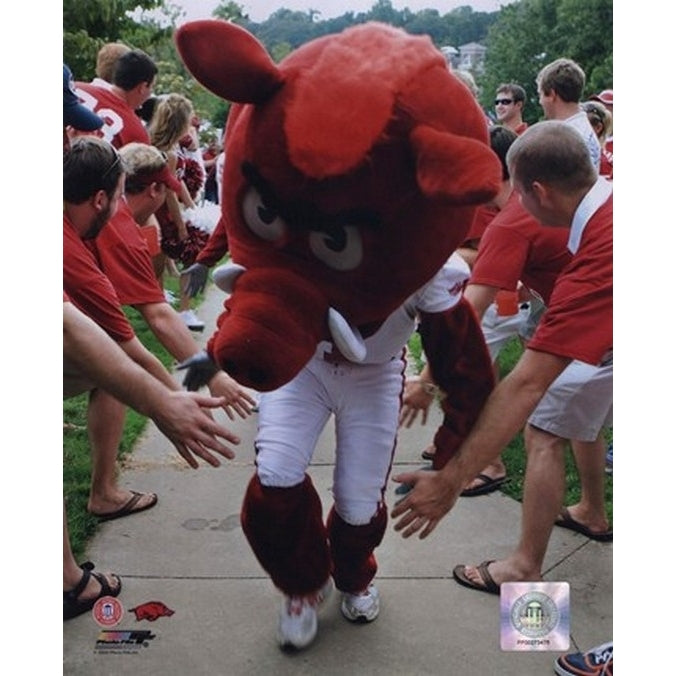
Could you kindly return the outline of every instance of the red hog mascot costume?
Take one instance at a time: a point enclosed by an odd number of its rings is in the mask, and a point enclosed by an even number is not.
[[[226,128],[221,227],[225,227],[232,263],[213,272],[217,285],[230,293],[203,360],[188,363],[187,386],[201,387],[213,368],[222,368],[243,384],[267,393],[293,382],[326,340],[342,360],[359,364],[367,360],[367,341],[410,296],[430,282],[465,238],[477,205],[495,196],[501,177],[500,165],[489,146],[485,118],[466,86],[449,71],[444,58],[427,37],[411,36],[398,29],[372,22],[306,43],[275,65],[261,44],[243,28],[217,19],[185,23],[176,33],[176,45],[187,68],[204,87],[233,103]],[[268,483],[255,475],[247,489],[242,512],[243,529],[260,563],[286,597],[286,613],[305,625],[317,624],[314,609],[322,588],[332,575],[339,590],[356,594],[368,588],[377,568],[373,551],[384,535],[387,513],[383,500],[386,471],[378,504],[367,523],[354,524],[333,508],[325,526],[320,501],[309,475],[293,486]],[[492,372],[481,330],[470,307],[459,295],[451,310],[419,315],[423,345],[436,382],[448,394],[443,403],[444,420],[435,437],[435,468],[443,465],[470,429],[492,386]],[[303,648],[315,634],[306,627],[286,644]]]

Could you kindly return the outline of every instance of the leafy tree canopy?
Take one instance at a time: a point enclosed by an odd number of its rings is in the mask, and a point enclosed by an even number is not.
[[[468,6],[461,6],[442,16],[436,8],[413,12],[407,8],[396,10],[390,0],[376,0],[368,12],[347,11],[341,16],[324,20],[319,10],[293,11],[282,6],[261,23],[252,22],[238,1],[222,1],[213,13],[213,17],[237,22],[258,37],[276,62],[309,40],[369,21],[381,21],[401,28],[413,34],[428,34],[437,46],[459,46],[472,42],[480,43],[487,48],[483,71],[473,73],[481,89],[481,104],[492,112],[495,88],[502,82],[514,81],[524,86],[529,96],[524,118],[533,123],[541,116],[534,80],[541,67],[553,59],[564,56],[577,60],[587,73],[587,95],[612,86],[613,0],[519,0],[503,7],[497,12],[477,12]],[[70,66],[77,79],[87,80],[93,78],[97,51],[105,42],[119,41],[144,50],[154,58],[159,69],[155,93],[179,92],[190,98],[200,116],[222,129],[230,105],[203,89],[187,72],[176,52],[172,37],[173,30],[183,17],[183,11],[169,0],[63,0],[64,39],[64,62]]]

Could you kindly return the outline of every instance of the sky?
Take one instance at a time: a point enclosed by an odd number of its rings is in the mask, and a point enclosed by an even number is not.
[[[268,18],[273,12],[282,7],[298,11],[306,11],[311,8],[321,12],[320,19],[327,19],[342,15],[348,11],[360,12],[370,10],[377,0],[234,0],[240,4],[253,22],[261,22]],[[499,0],[392,0],[392,5],[397,11],[407,7],[412,11],[416,12],[426,8],[437,9],[442,15],[459,6],[469,6],[476,11],[490,12],[499,10],[500,6],[509,3]],[[172,0],[173,3],[184,9],[186,13],[185,20],[192,20],[206,18],[210,18],[213,10],[220,4],[220,0]]]

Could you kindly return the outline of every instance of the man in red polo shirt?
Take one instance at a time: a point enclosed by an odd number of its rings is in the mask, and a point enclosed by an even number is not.
[[[132,142],[121,149],[120,154],[126,170],[125,189],[117,210],[100,234],[87,242],[101,269],[112,284],[121,305],[130,305],[137,309],[160,342],[177,361],[182,362],[199,352],[200,348],[178,313],[166,300],[154,271],[150,251],[139,224],[145,222],[164,203],[168,189],[178,193],[182,187],[169,169],[166,157],[154,146]],[[246,418],[255,402],[247,392],[223,370],[214,374],[209,384],[210,393],[225,399],[224,410],[232,420],[235,413]]]
[[[398,475],[394,480],[415,485],[393,510],[391,515],[398,520],[394,528],[407,537],[419,532],[421,538],[427,537],[454,504],[466,484],[479,470],[496,457],[518,432],[544,396],[555,389],[556,382],[573,360],[593,366],[612,364],[612,234],[613,212],[612,185],[597,174],[584,141],[570,125],[555,120],[535,124],[515,141],[508,152],[507,161],[515,190],[519,193],[523,206],[545,227],[568,228],[568,245],[573,257],[557,278],[545,313],[521,358],[509,375],[495,388],[477,422],[455,456],[439,471],[423,471]],[[522,537],[537,541],[526,566],[519,570],[516,552],[505,560],[482,564],[470,572],[466,566],[457,566],[454,575],[473,588],[498,594],[501,582],[509,580],[540,580],[541,564],[553,526],[561,510],[565,487],[564,450],[561,444],[555,443],[528,460],[524,495]],[[584,405],[612,407],[612,379],[596,392],[593,386],[581,395]]]
[[[199,406],[212,408],[223,404],[223,400],[201,397],[191,400],[184,396],[174,380],[157,359],[143,347],[120,308],[115,292],[83,243],[103,230],[120,200],[124,177],[120,156],[110,144],[92,137],[82,137],[64,147],[64,213],[63,220],[64,248],[64,342],[63,377],[64,400],[89,391],[88,423],[93,454],[92,499],[120,516],[155,505],[156,496],[120,490],[115,482],[115,461],[124,419],[124,406],[102,387],[152,417],[192,468],[197,468],[196,454],[215,467],[221,463],[210,451],[231,459],[235,454],[218,440],[217,436],[236,444],[240,441],[225,428],[215,423]],[[119,577],[111,573],[93,572],[93,564],[78,565],[72,553],[64,510],[63,539],[64,620],[86,613],[102,595],[117,596],[122,588]],[[64,124],[85,131],[95,131],[103,122],[80,104],[72,90],[70,70],[64,65]],[[128,507],[121,514],[118,503]]]
[[[176,381],[158,359],[142,345],[123,311],[113,286],[101,270],[85,242],[99,234],[117,208],[124,186],[124,171],[119,153],[108,142],[92,137],[82,137],[75,140],[64,157],[63,289],[75,306],[101,326],[120,346],[129,357],[172,390],[179,389]],[[115,466],[125,415],[125,406],[101,389],[90,391],[88,411],[88,429],[92,450],[92,479],[88,509],[101,518],[113,518],[150,508],[156,504],[157,496],[153,493],[141,493],[122,489],[118,486]],[[68,387],[67,364],[64,364],[64,388]]]

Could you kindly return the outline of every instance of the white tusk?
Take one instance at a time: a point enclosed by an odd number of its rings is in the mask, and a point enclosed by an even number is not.
[[[343,355],[352,362],[362,362],[366,356],[366,346],[363,338],[358,330],[350,325],[340,313],[333,308],[329,308],[328,321],[329,328],[333,341]]]
[[[212,279],[218,288],[227,293],[232,293],[235,280],[247,269],[240,265],[232,263],[227,263],[215,269],[212,274]]]

